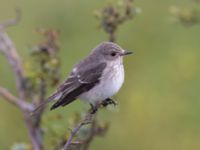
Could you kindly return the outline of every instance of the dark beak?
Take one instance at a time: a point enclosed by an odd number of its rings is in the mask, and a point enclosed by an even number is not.
[[[133,52],[129,51],[124,51],[121,55],[123,56],[133,54]]]

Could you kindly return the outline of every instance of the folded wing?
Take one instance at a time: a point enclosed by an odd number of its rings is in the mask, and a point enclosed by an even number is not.
[[[99,83],[102,73],[106,66],[106,63],[101,63],[99,64],[91,64],[87,65],[87,67],[82,66],[78,66],[78,68],[75,68],[70,75],[66,81],[58,88],[57,92],[47,99],[47,101],[51,101],[53,99],[58,99],[58,101],[51,107],[51,111],[52,110],[60,106],[64,106],[74,101],[77,97],[83,93],[88,91],[92,88],[97,84]]]

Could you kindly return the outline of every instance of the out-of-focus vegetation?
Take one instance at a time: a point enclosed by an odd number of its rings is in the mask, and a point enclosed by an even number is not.
[[[169,11],[173,17],[171,19],[175,22],[179,22],[183,24],[184,26],[188,26],[189,27],[200,23],[200,1],[198,0],[191,0],[191,6],[183,6],[181,7],[176,5],[172,5],[169,9]]]
[[[198,23],[190,28],[186,28],[180,23],[175,23],[170,21],[171,15],[168,11],[171,6],[176,6],[182,8],[194,5],[192,1],[188,0],[170,0],[168,1],[156,0],[149,1],[139,0],[134,3],[141,8],[142,13],[132,21],[121,26],[117,34],[119,44],[126,49],[132,49],[136,54],[126,58],[125,62],[126,76],[126,80],[123,87],[116,97],[119,103],[119,111],[114,111],[101,110],[99,118],[111,122],[107,135],[102,139],[96,139],[92,144],[91,149],[113,149],[168,150],[168,149],[175,150],[179,149],[186,150],[196,150],[200,149],[200,128],[199,109],[200,105],[199,98],[200,73],[199,64],[200,46],[199,42],[200,34],[200,28]],[[107,39],[107,35],[98,28],[99,22],[94,19],[93,12],[106,5],[108,1],[94,1],[90,0],[84,1],[76,0],[54,1],[44,0],[40,1],[26,0],[5,1],[1,0],[0,11],[0,20],[6,20],[14,15],[14,9],[16,6],[21,8],[23,14],[20,24],[9,29],[9,32],[25,62],[30,51],[30,47],[42,39],[34,32],[36,27],[53,28],[59,29],[60,33],[60,56],[62,60],[62,81],[71,69],[73,64],[88,54],[91,49],[100,42]],[[27,132],[17,109],[0,99],[0,149],[9,149],[15,143],[28,142]],[[44,124],[51,124],[51,128],[55,136],[63,132],[63,126],[69,127],[68,121],[74,111],[81,111],[85,109],[82,103],[78,101],[69,106],[45,114]],[[12,72],[8,66],[5,58],[0,54],[0,83],[15,92],[15,87]],[[50,131],[46,136],[47,141],[53,137]],[[20,147],[25,147],[29,146],[22,143]],[[54,144],[48,142],[47,145]],[[67,119],[58,119],[59,117]]]

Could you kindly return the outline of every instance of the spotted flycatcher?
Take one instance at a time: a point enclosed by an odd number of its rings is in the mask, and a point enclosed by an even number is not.
[[[51,108],[51,110],[61,106],[65,106],[77,99],[80,99],[89,102],[93,108],[92,114],[96,112],[96,105],[101,104],[105,106],[115,102],[110,98],[117,93],[121,87],[124,81],[124,75],[123,56],[133,53],[132,52],[128,52],[124,50],[118,45],[114,43],[110,42],[103,42],[93,49],[91,53],[84,59],[75,65],[67,79],[58,87],[57,91],[53,94],[40,106],[37,109],[43,106],[49,102],[54,100],[56,101]]]

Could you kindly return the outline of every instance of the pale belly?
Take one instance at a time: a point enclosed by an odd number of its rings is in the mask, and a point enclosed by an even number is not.
[[[100,83],[99,83],[89,91],[80,95],[79,97],[80,99],[88,102],[94,104],[97,102],[99,102],[104,100],[107,98],[111,97],[117,93],[121,87],[124,81],[124,70],[123,65],[121,65],[116,67],[116,66],[111,69],[108,70],[108,69],[104,71],[102,78]]]

